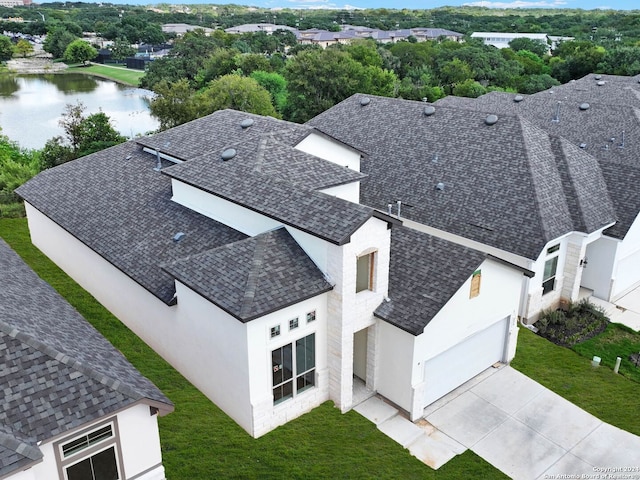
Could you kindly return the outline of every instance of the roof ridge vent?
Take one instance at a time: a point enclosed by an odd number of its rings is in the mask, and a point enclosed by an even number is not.
[[[589,109],[590,108],[590,104],[585,102],[585,103],[580,104],[579,108],[584,111]]]
[[[235,157],[237,153],[235,149],[233,148],[228,148],[223,151],[221,155],[221,160],[226,161],[230,160]]]
[[[522,95],[516,95],[513,100],[514,100],[514,102],[518,103],[524,100],[524,96]]]
[[[240,125],[241,125],[242,129],[246,129],[250,127],[254,124],[254,120],[250,118],[247,118],[243,120],[242,121]]]
[[[424,115],[427,116],[431,116],[435,113],[436,109],[435,107],[430,105],[431,106],[426,106],[423,111]]]
[[[367,97],[362,97],[359,102],[361,106],[365,106],[369,105],[371,100]]]
[[[498,116],[494,114],[489,114],[485,119],[485,124],[488,125],[492,125],[496,124],[498,120]]]

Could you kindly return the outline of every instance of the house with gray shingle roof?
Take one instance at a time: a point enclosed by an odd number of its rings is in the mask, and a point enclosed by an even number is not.
[[[640,144],[637,140],[640,135],[640,77],[627,77],[591,74],[575,81],[532,95],[517,95],[493,92],[474,100],[449,97],[438,101],[436,105],[458,106],[470,110],[518,116],[570,144],[595,159],[575,172],[575,187],[584,207],[580,211],[578,203],[571,209],[585,217],[596,218],[594,210],[610,202],[615,222],[596,237],[575,238],[571,241],[577,254],[560,260],[558,268],[572,279],[572,287],[561,294],[566,298],[576,299],[580,290],[608,301],[614,301],[640,285],[640,193],[638,187],[640,176]],[[592,189],[588,179],[597,173],[602,179],[605,188]],[[589,225],[585,223],[582,232],[589,232]]]
[[[331,399],[343,412],[377,391],[418,419],[424,407],[494,363],[513,359],[518,329],[516,319],[522,280],[532,272],[508,262],[401,225],[403,221],[379,206],[360,204],[362,186],[369,180],[363,168],[370,153],[335,134],[312,127],[226,109],[169,130],[122,144],[41,173],[17,190],[25,200],[33,242],[239,424],[253,436],[259,436]],[[453,370],[443,367],[462,352],[468,352]]]
[[[157,414],[164,415],[173,411],[173,405],[151,382],[140,374],[128,361],[52,288],[37,276],[4,241],[0,240],[0,356],[2,364],[0,370],[0,478],[25,479],[50,479],[135,478],[153,480],[164,478],[157,420]]]
[[[596,253],[609,232],[621,224],[620,194],[612,191],[607,168],[574,139],[557,131],[558,123],[553,121],[556,101],[548,102],[549,93],[540,93],[547,107],[531,108],[536,99],[519,102],[521,96],[491,93],[484,100],[444,99],[435,105],[389,98],[353,96],[313,119],[308,124],[327,134],[364,151],[361,171],[368,176],[361,184],[361,203],[400,214],[405,224],[480,250],[520,266],[537,274],[527,280],[519,313],[521,317],[534,322],[542,308],[555,308],[562,300],[576,300],[585,284],[585,267],[589,263],[593,272],[602,275],[597,269],[602,257]],[[508,97],[509,108],[498,108],[495,99]],[[562,106],[560,124],[568,122],[568,107]],[[624,197],[633,197],[638,188],[624,189]],[[576,105],[572,114],[575,123],[582,112]],[[634,219],[640,210],[632,206]]]

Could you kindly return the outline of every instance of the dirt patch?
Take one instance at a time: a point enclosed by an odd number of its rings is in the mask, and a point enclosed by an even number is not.
[[[68,68],[68,67],[65,63],[59,62],[54,63],[50,58],[42,57],[34,57],[28,58],[12,59],[7,62],[7,66],[10,72],[22,74],[37,74],[58,73]]]

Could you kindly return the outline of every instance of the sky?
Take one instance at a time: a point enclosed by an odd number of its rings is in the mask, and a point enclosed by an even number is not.
[[[347,3],[342,3],[338,0],[263,0],[258,2],[246,2],[259,6],[268,7],[277,6],[293,8],[359,8],[430,9],[445,6],[460,6],[464,5],[494,8],[572,8],[591,9],[640,10],[640,2],[636,0],[351,0]],[[236,2],[232,3],[246,4],[244,2]]]
[[[232,3],[242,5],[249,5],[266,8],[305,8],[316,9],[321,8],[336,9],[378,8],[401,9],[430,9],[445,6],[458,6],[467,5],[501,9],[502,8],[565,8],[630,10],[635,9],[640,10],[640,0],[634,0],[343,0],[221,0],[208,2],[204,0],[177,0],[176,4],[200,4],[204,3],[221,4]],[[114,3],[158,3],[153,0],[112,1]]]

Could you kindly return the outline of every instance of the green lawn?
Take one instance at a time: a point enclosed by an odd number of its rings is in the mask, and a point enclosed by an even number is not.
[[[470,451],[456,457],[436,472],[422,464],[399,445],[377,430],[374,425],[353,411],[343,415],[330,402],[256,440],[247,434],[90,296],[34,247],[30,243],[25,219],[0,219],[0,234],[44,280],[48,282],[123,353],[140,371],[154,382],[176,405],[175,412],[159,420],[164,463],[167,476],[170,480],[249,479],[456,479],[468,478],[503,479],[507,477]]]
[[[640,353],[640,333],[637,332],[623,325],[613,323],[608,325],[605,332],[589,340],[575,345],[573,349],[581,355],[589,359],[597,356],[601,358],[601,365],[613,370],[617,357],[621,357],[621,364],[619,370],[620,374],[625,376],[637,382],[640,382],[640,367],[631,362],[629,358],[630,353]]]
[[[640,436],[640,415],[638,415],[638,406],[640,402],[640,385],[620,375],[614,374],[612,370],[604,366],[592,367],[590,359],[582,356],[572,350],[558,346],[524,328],[520,328],[516,356],[511,365],[518,370],[604,421]]]
[[[75,65],[77,66],[71,66],[65,71],[73,73],[81,73],[90,74],[113,80],[122,83],[133,86],[138,86],[141,78],[145,75],[144,71],[132,69],[128,69],[122,66],[114,66],[93,64],[89,66]]]

